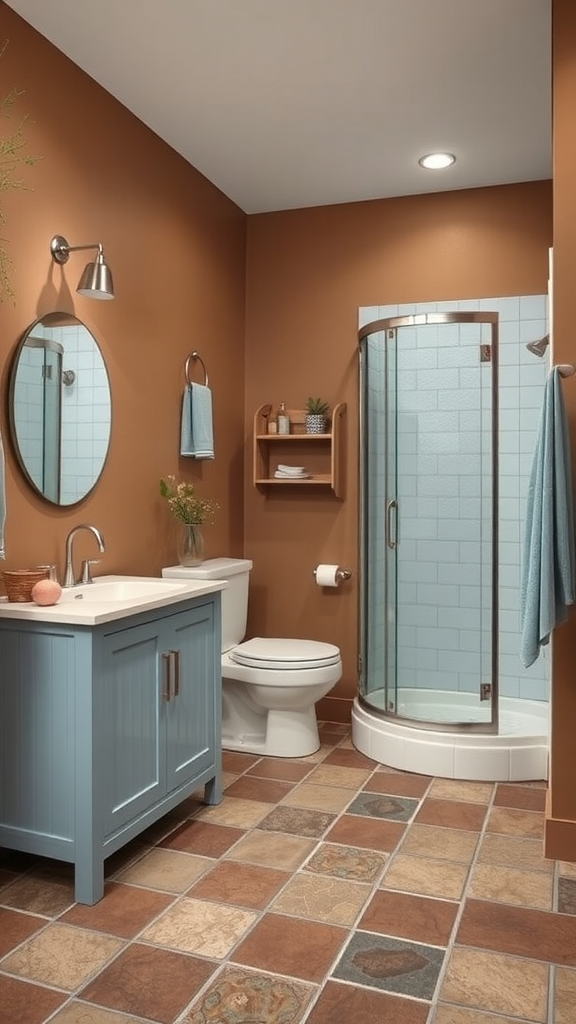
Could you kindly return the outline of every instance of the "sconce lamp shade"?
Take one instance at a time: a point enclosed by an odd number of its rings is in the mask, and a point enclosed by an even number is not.
[[[83,272],[77,287],[76,292],[85,297],[105,300],[114,299],[114,289],[112,275],[110,270],[104,259],[103,253],[99,253],[95,261],[87,264]]]
[[[50,248],[52,258],[56,263],[63,264],[68,261],[70,253],[78,250],[97,249],[98,253],[94,261],[87,264],[84,270],[77,287],[77,292],[84,297],[107,300],[115,298],[111,271],[106,262],[104,256],[103,248],[101,243],[93,243],[76,246],[70,246],[66,239],[60,235],[56,235],[51,239]]]

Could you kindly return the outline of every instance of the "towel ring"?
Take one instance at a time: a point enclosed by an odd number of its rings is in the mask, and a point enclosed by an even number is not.
[[[193,382],[189,376],[189,368],[191,360],[198,361],[202,367],[204,374],[204,385],[208,387],[208,376],[205,364],[197,351],[193,351],[187,357],[185,365],[185,376],[187,384],[191,385]]]

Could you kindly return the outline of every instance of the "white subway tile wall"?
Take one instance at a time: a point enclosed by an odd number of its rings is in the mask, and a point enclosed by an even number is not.
[[[388,352],[388,370],[396,370],[397,390],[387,406],[389,433],[396,436],[396,454],[387,468],[396,480],[397,494],[386,494],[387,457],[384,450],[385,394],[377,379],[385,380],[385,340],[382,331],[369,337],[370,365],[367,429],[378,431],[378,441],[368,444],[366,473],[373,497],[369,505],[372,565],[365,620],[372,636],[369,689],[378,688],[385,669],[397,659],[398,683],[403,687],[467,691],[477,695],[480,682],[490,682],[491,626],[492,364],[478,362],[478,344],[490,341],[489,325],[441,324],[401,328]],[[540,359],[526,349],[526,343],[542,338],[548,331],[548,296],[537,295],[421,304],[362,307],[359,311],[359,326],[390,317],[436,312],[496,312],[499,326],[499,558],[499,675],[501,696],[549,700],[550,660],[547,648],[529,670],[520,663],[520,562],[528,482],[550,352]],[[389,580],[390,601],[385,595],[383,510],[389,497],[398,497],[400,545],[395,577]],[[388,652],[385,648],[385,622],[388,626]]]

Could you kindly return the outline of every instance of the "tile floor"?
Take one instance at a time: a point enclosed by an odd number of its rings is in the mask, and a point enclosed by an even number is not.
[[[319,753],[296,761],[225,752],[225,799],[212,809],[193,797],[108,861],[105,897],[92,908],[74,903],[71,866],[4,851],[0,861],[0,1024],[325,1024],[576,1024],[576,865],[546,861],[542,855],[545,784],[496,784],[461,782],[391,771],[355,752],[345,726],[323,724]]]

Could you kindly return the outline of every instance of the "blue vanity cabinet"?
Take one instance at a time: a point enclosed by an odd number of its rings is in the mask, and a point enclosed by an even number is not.
[[[78,902],[92,904],[103,896],[105,859],[203,785],[206,803],[217,803],[221,797],[220,592],[216,592],[95,626],[0,619],[0,845],[70,862],[75,866],[75,896]]]

